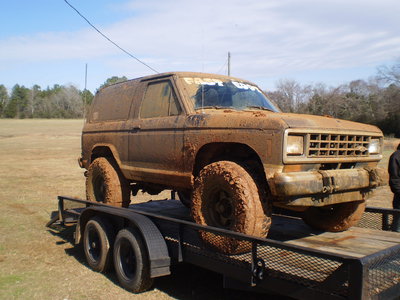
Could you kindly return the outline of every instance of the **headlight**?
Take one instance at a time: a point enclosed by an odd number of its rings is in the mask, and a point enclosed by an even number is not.
[[[371,139],[369,144],[368,151],[371,154],[379,154],[380,152],[380,139]]]
[[[289,135],[287,141],[286,153],[289,155],[303,155],[304,151],[304,137],[302,136]]]

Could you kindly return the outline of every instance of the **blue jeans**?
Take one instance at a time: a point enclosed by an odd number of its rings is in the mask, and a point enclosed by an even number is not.
[[[399,232],[400,232],[400,214],[396,214],[398,215],[394,215],[393,220],[392,227],[392,231]],[[394,193],[393,204],[393,208],[396,209],[400,209],[400,193],[396,193],[395,195]]]

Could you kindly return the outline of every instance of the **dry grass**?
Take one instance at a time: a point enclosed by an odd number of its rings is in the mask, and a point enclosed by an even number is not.
[[[140,295],[135,296],[119,287],[114,276],[98,274],[87,268],[80,247],[74,247],[70,242],[72,229],[59,233],[53,233],[44,227],[51,211],[56,209],[56,195],[66,195],[84,198],[84,182],[83,171],[76,162],[80,152],[80,132],[83,124],[82,120],[0,120],[0,220],[0,299],[126,299],[134,297],[140,299],[203,299],[220,298],[226,296],[220,288],[221,280],[210,273],[203,274],[201,269],[188,267],[176,271],[176,275],[156,280],[155,289]],[[391,193],[384,187],[374,201],[382,206],[390,206]],[[240,292],[228,297],[238,299]],[[391,153],[392,149],[385,149],[386,156]],[[387,164],[387,158],[381,165]]]
[[[84,265],[80,250],[64,240],[61,235],[53,235],[44,226],[49,219],[50,212],[56,209],[56,198],[59,194],[80,197],[85,196],[83,170],[77,165],[77,159],[80,153],[80,132],[83,124],[81,120],[0,120],[0,208],[0,299],[107,299],[116,298],[120,299],[131,298],[131,294],[122,289],[107,277],[93,272]],[[145,299],[170,299],[168,295],[156,289],[139,297]],[[72,236],[67,231],[65,237]]]

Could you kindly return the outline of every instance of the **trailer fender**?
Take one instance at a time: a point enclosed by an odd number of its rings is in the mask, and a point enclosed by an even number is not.
[[[171,261],[166,243],[161,233],[153,222],[147,217],[130,210],[116,207],[100,206],[92,206],[85,209],[81,214],[78,221],[75,233],[75,242],[76,244],[80,243],[86,223],[93,217],[97,215],[105,217],[112,221],[113,224],[118,224],[118,230],[122,229],[126,227],[133,226],[138,229],[141,234],[147,249],[149,260],[151,278],[158,277],[170,274],[170,265]]]

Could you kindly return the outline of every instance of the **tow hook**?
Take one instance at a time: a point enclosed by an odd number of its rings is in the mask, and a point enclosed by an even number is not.
[[[325,193],[333,193],[338,187],[335,183],[335,179],[333,176],[329,176],[326,172],[320,170],[319,172],[322,176],[323,186],[322,192]]]

